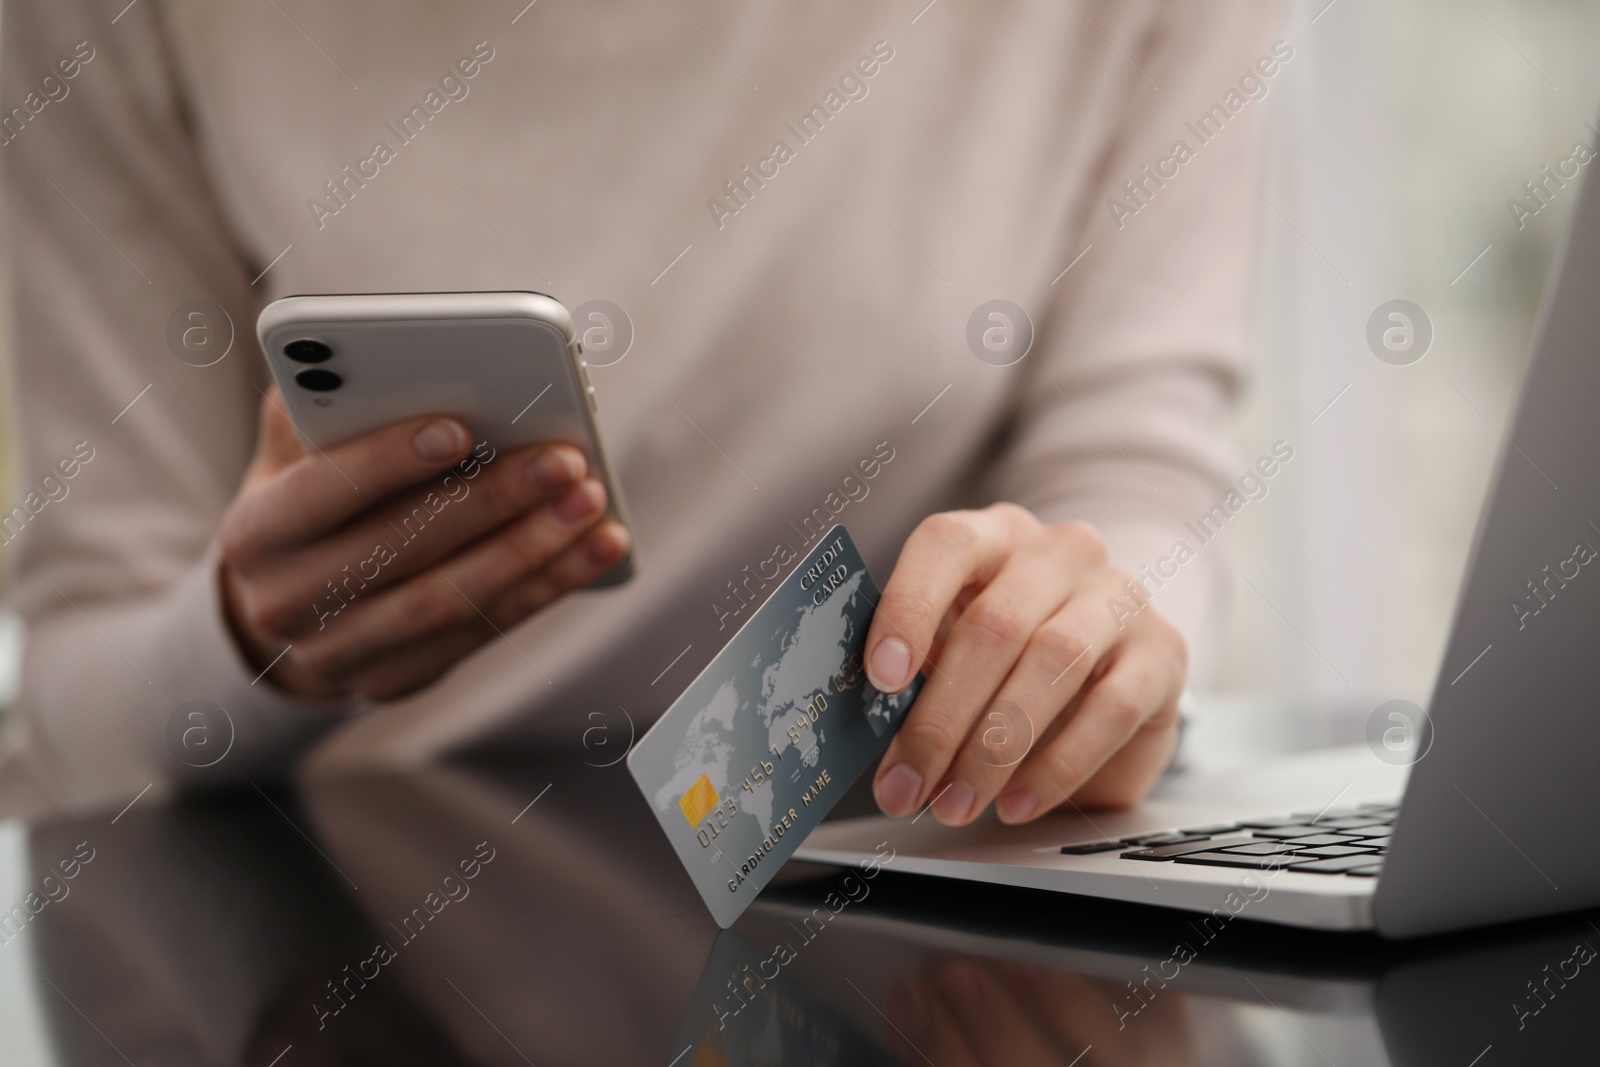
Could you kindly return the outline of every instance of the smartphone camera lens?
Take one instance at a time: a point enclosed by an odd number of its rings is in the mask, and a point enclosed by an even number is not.
[[[284,354],[289,358],[298,362],[314,364],[324,362],[332,356],[332,349],[325,343],[311,339],[299,339],[289,342],[284,349]]]
[[[297,373],[295,377],[296,383],[303,388],[317,392],[328,392],[339,388],[342,384],[342,377],[334,372],[322,369],[308,369]]]

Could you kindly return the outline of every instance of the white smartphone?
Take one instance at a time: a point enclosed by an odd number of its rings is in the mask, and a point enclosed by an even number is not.
[[[497,451],[557,440],[577,447],[606,487],[609,514],[628,527],[624,501],[600,434],[596,402],[568,310],[554,298],[540,293],[517,291],[409,294],[299,295],[275,300],[258,315],[257,335],[293,422],[306,442],[323,449],[399,421],[433,413],[461,418],[479,442],[488,441]],[[631,553],[593,584],[616,585],[633,575],[634,557]]]

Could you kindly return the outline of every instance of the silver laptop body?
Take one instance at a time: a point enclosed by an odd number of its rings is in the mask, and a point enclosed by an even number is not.
[[[1600,905],[1600,844],[1593,820],[1600,815],[1600,187],[1589,181],[1581,193],[1508,435],[1480,518],[1449,641],[1430,700],[1431,744],[1406,775],[1375,758],[1364,746],[1323,753],[1223,779],[1168,782],[1140,807],[1123,812],[1064,812],[1025,827],[1003,827],[989,814],[966,828],[873,817],[823,824],[803,845],[795,859],[838,864],[866,863],[888,841],[895,870],[1117,899],[1309,927],[1375,930],[1388,937],[1407,937]],[[1062,847],[1161,835],[1156,841],[1195,836],[1182,830],[1293,818],[1360,846],[1362,814],[1398,800],[1391,836],[1360,874],[1307,873],[1289,859],[1260,868],[1208,866],[1190,856],[1140,860],[1122,856],[1143,847],[1188,848],[1135,842],[1087,854],[1063,854]],[[1224,830],[1213,840],[1273,841],[1267,826]]]

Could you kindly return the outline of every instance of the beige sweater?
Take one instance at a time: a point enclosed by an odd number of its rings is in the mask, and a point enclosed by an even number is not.
[[[413,763],[472,744],[534,739],[578,747],[594,712],[647,725],[731,635],[729,584],[787,548],[802,552],[824,518],[846,523],[881,582],[911,527],[935,510],[1007,498],[1052,521],[1079,516],[1100,525],[1119,563],[1133,570],[1161,556],[1236,474],[1224,431],[1241,375],[1239,332],[1253,240],[1252,123],[1293,49],[1274,44],[1271,13],[1251,0],[894,3],[491,3],[142,0],[134,5],[56,0],[5,6],[0,142],[12,277],[11,336],[24,496],[3,532],[12,603],[28,624],[22,691],[0,758],[0,803],[109,804],[182,775],[243,781],[276,772],[308,748],[321,764]],[[219,614],[213,534],[250,454],[263,365],[252,330],[260,306],[286,293],[537,288],[573,306],[604,298],[625,308],[635,335],[625,359],[591,372],[635,527],[639,576],[624,588],[574,595],[483,648],[430,689],[382,708],[308,707],[275,694],[237,655]],[[166,739],[175,708],[193,698],[221,704],[235,725],[232,751],[203,773],[178,765]],[[1214,621],[1222,550],[1206,547],[1155,600],[1201,650]],[[976,358],[966,338],[975,308],[998,297],[1026,309],[1036,337],[1025,359],[1004,368]],[[208,367],[173,343],[194,300],[217,302],[232,320],[232,350]]]

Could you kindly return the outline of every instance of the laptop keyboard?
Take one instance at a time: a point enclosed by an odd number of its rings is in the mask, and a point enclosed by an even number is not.
[[[1371,878],[1379,875],[1397,812],[1396,805],[1373,803],[1318,812],[1305,812],[1155,832],[1122,839],[1081,842],[1061,847],[1061,854],[1082,855],[1119,851],[1122,859],[1250,869],[1291,869],[1298,872]]]

